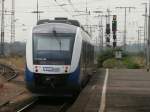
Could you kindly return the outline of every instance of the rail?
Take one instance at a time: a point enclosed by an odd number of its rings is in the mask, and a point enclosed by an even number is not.
[[[17,112],[35,112],[39,111],[43,112],[41,111],[46,112],[50,112],[52,110],[54,112],[66,112],[66,111],[70,106],[71,105],[67,102],[61,103],[63,104],[55,105],[55,103],[53,104],[50,103],[49,105],[45,104],[43,104],[39,103],[38,99],[39,100],[38,98],[34,100],[21,107],[21,108],[16,111]]]
[[[11,66],[9,65],[4,64],[0,64],[0,75],[2,75],[5,79],[7,81],[11,81],[13,79],[17,77],[18,73],[18,71]]]
[[[32,101],[22,107],[15,112],[22,112],[26,110],[36,103],[37,101],[37,99],[36,99]]]

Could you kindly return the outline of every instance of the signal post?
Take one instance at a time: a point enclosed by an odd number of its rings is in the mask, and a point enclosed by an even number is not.
[[[117,44],[117,33],[116,35],[117,29],[117,16],[115,15],[113,15],[112,25],[113,39],[113,48],[116,48]]]

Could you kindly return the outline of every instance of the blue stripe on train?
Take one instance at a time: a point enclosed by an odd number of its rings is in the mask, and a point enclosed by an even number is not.
[[[78,66],[76,70],[72,73],[70,74],[68,78],[68,82],[76,85],[80,85],[80,78],[79,80],[80,76],[80,67]]]
[[[80,76],[80,67],[78,66],[77,68],[73,73],[69,74],[69,76],[67,80],[68,84],[76,85],[80,85],[80,78],[79,80]],[[29,70],[27,66],[26,65],[25,75],[25,79],[27,83],[33,83],[34,79],[34,77],[33,74],[35,74],[30,71]]]
[[[25,76],[25,80],[28,82],[33,82],[34,78],[33,73],[29,71],[28,67],[26,65]]]

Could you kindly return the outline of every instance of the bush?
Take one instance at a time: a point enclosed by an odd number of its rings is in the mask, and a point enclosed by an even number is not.
[[[98,56],[98,60],[97,58],[98,63],[98,67],[102,67],[104,61],[110,58],[114,57],[113,50],[111,49],[106,49],[108,50],[102,51]]]
[[[110,59],[107,59],[107,60],[103,62],[103,67],[106,68],[124,68],[124,66],[121,60],[118,60],[114,58]]]
[[[98,67],[111,68],[123,68],[134,69],[138,69],[144,67],[144,63],[145,65],[144,60],[142,54],[143,53],[139,53],[137,57],[137,54],[133,53],[123,52],[122,53],[123,58],[120,60],[118,60],[114,58],[114,53],[113,49],[106,49],[106,50],[102,52],[99,54],[97,59],[98,63]]]
[[[132,69],[136,69],[140,68],[139,64],[134,61],[131,57],[127,57],[123,59],[123,64],[127,67],[125,68]]]

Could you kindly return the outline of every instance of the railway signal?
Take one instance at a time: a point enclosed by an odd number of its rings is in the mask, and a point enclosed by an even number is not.
[[[117,40],[116,42],[117,38],[116,32],[117,30],[117,16],[115,15],[113,15],[112,25],[113,39],[114,40],[113,43],[113,48],[116,48],[117,44]]]
[[[110,24],[106,24],[106,46],[109,47],[110,45],[110,30],[111,32],[110,28]]]
[[[117,16],[115,15],[113,15],[112,27],[112,31],[115,32],[116,32],[117,28]]]
[[[106,34],[109,35],[110,35],[110,24],[106,24]]]
[[[115,15],[113,15],[112,27],[112,31],[115,32],[116,32],[117,28],[117,16]]]
[[[113,46],[114,48],[118,45],[117,44],[116,42],[113,42]]]
[[[115,39],[116,41],[116,37],[117,37],[115,33],[113,36],[114,41]]]
[[[108,43],[110,42],[110,38],[108,36],[106,39],[107,44]]]
[[[110,12],[112,12],[108,9],[107,8],[107,12],[108,14],[106,16],[106,30],[105,35],[106,33],[105,37],[106,41],[106,46],[109,47],[110,47],[110,34],[111,30],[110,25],[110,15],[111,17]]]

